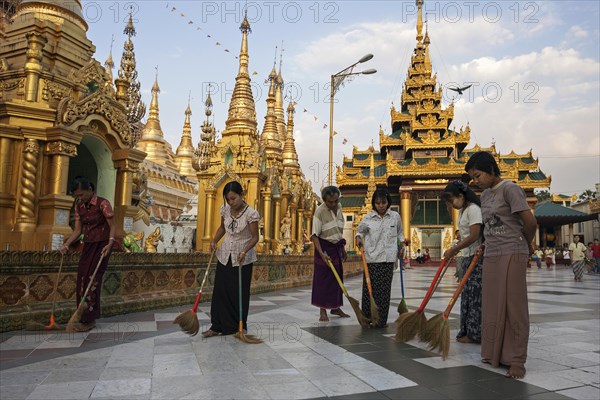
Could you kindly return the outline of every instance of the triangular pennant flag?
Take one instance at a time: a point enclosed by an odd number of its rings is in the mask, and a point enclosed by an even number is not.
[[[303,111],[305,114],[307,111],[307,109],[304,108]]]
[[[316,122],[318,118],[315,116],[313,116],[313,117]]]
[[[226,52],[229,52],[229,50],[227,49],[223,50]]]
[[[171,12],[175,11],[176,9],[176,7],[172,7]]]
[[[334,130],[333,136],[337,135],[338,133],[335,131]]]
[[[327,124],[324,124],[323,127],[323,129],[327,128]]]
[[[251,74],[253,75],[257,75],[259,73],[255,71]]]
[[[186,15],[184,13],[180,13],[180,16],[183,17]]]
[[[344,145],[348,142],[347,139],[343,139],[342,144]],[[334,135],[338,133],[336,132],[334,132]]]
[[[190,20],[188,23],[189,24],[193,24],[193,21]]]
[[[211,35],[207,34],[207,38],[211,38]]]
[[[219,46],[221,45],[220,42],[216,42],[216,45]]]

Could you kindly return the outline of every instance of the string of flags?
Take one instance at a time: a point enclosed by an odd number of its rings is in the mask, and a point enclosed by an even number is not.
[[[224,52],[228,53],[233,56],[236,60],[240,60],[238,56],[234,54],[227,48],[209,32],[208,32],[203,28],[196,23],[182,11],[177,9],[177,7],[170,5],[167,1],[166,8],[169,9],[171,13],[176,15],[177,10],[179,13],[179,17],[185,21],[187,25],[193,25],[197,28],[194,30],[202,32],[206,35],[205,38],[214,41],[215,46],[222,47]],[[324,130],[328,128],[328,124],[324,122],[315,114],[314,114],[308,109],[303,107],[303,113],[311,116],[315,123],[316,124],[322,125],[322,129]],[[346,145],[349,141],[345,136],[342,140],[342,145]],[[254,71],[252,73],[253,76],[258,75],[258,72]],[[334,136],[338,135],[338,132],[334,130],[333,135]],[[284,98],[288,98],[287,94]]]

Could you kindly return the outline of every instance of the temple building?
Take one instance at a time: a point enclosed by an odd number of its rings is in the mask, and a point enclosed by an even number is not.
[[[336,174],[337,182],[343,195],[341,199],[347,223],[344,235],[348,243],[349,248],[353,248],[356,227],[364,215],[371,210],[371,195],[377,187],[386,187],[392,196],[393,209],[401,213],[405,237],[410,240],[410,252],[428,248],[432,258],[439,259],[445,250],[450,247],[457,227],[458,210],[449,210],[441,197],[441,192],[449,182],[458,179],[468,182],[469,178],[464,169],[466,162],[474,152],[482,150],[491,152],[496,158],[503,178],[516,182],[525,190],[529,204],[533,208],[537,200],[533,189],[550,187],[551,179],[540,170],[531,150],[524,154],[511,153],[502,155],[497,151],[493,142],[489,147],[469,146],[471,129],[469,125],[456,131],[450,128],[454,115],[454,103],[442,109],[442,87],[437,82],[437,76],[433,74],[429,50],[430,40],[427,30],[423,34],[422,0],[417,0],[418,10],[416,44],[401,96],[400,108],[391,107],[391,135],[385,135],[380,126],[379,133],[379,151],[372,146],[364,151],[354,147],[351,158],[345,157]]]
[[[71,230],[69,224],[73,198],[67,194],[69,182],[77,175],[87,176],[95,185],[98,195],[109,199],[113,205],[118,234],[122,235],[126,226],[131,225],[138,211],[132,200],[134,176],[146,154],[132,147],[132,133],[126,103],[128,82],[118,77],[115,90],[107,72],[93,56],[96,48],[86,35],[88,27],[81,13],[81,1],[64,2],[55,0],[40,1],[23,0],[13,9],[4,9],[0,46],[0,233],[3,249],[34,250],[55,248]]]
[[[260,240],[256,247],[258,252],[264,254],[280,254],[286,249],[297,254],[302,252],[304,231],[310,232],[316,197],[300,168],[294,140],[294,104],[290,103],[287,108],[287,122],[284,118],[283,91],[284,83],[281,72],[277,73],[274,65],[269,77],[270,85],[267,100],[267,108],[263,130],[259,132],[249,72],[248,34],[252,31],[246,16],[240,27],[242,37],[238,71],[226,122],[219,141],[216,137],[216,131],[210,119],[212,112],[212,102],[209,95],[206,101],[206,120],[202,127],[201,139],[195,152],[194,165],[197,171],[198,186],[198,216],[196,234],[196,247],[204,251],[208,251],[211,240],[221,221],[219,210],[224,203],[222,195],[223,187],[232,180],[240,182],[244,190],[246,202],[260,213],[262,218],[260,222]]]
[[[57,248],[71,230],[73,198],[68,194],[68,185],[76,175],[85,176],[95,185],[97,194],[109,200],[115,211],[118,237],[133,231],[154,232],[158,226],[163,229],[163,251],[194,248],[206,251],[220,220],[222,186],[232,179],[239,180],[246,192],[246,199],[262,216],[259,252],[280,254],[286,248],[295,253],[302,252],[304,231],[309,230],[316,199],[300,168],[293,135],[294,104],[288,104],[286,122],[283,101],[283,77],[274,68],[269,78],[271,85],[267,102],[268,108],[263,131],[259,132],[248,70],[248,34],[251,30],[247,19],[242,24],[242,42],[236,83],[223,136],[218,138],[210,118],[212,110],[210,95],[206,102],[206,117],[197,149],[193,146],[190,102],[183,113],[184,120],[180,144],[174,153],[160,125],[158,67],[146,122],[142,121],[147,111],[140,92],[133,39],[136,33],[131,14],[124,30],[126,37],[117,78],[113,80],[112,49],[103,67],[93,56],[96,48],[86,35],[88,25],[83,17],[81,1],[26,0],[3,2],[0,14],[0,222],[1,247],[14,250],[36,250]],[[199,209],[197,220],[188,213]],[[180,233],[182,224],[186,226],[185,238]]]

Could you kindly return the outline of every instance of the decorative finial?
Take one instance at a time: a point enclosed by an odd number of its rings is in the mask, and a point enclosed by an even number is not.
[[[158,65],[156,65],[155,68],[155,80],[157,80],[158,76]]]
[[[114,41],[114,34],[112,34],[111,37],[110,53],[111,55],[112,53],[112,52]]]

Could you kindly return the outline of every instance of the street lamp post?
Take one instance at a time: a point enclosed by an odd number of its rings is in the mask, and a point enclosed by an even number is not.
[[[355,63],[339,72],[331,76],[330,109],[329,153],[328,176],[328,184],[330,187],[333,183],[333,139],[334,133],[333,124],[334,102],[334,98],[335,94],[346,78],[350,76],[373,74],[377,72],[375,69],[369,69],[358,72],[353,72],[354,67],[359,64],[368,61],[373,58],[373,54],[367,54]]]

